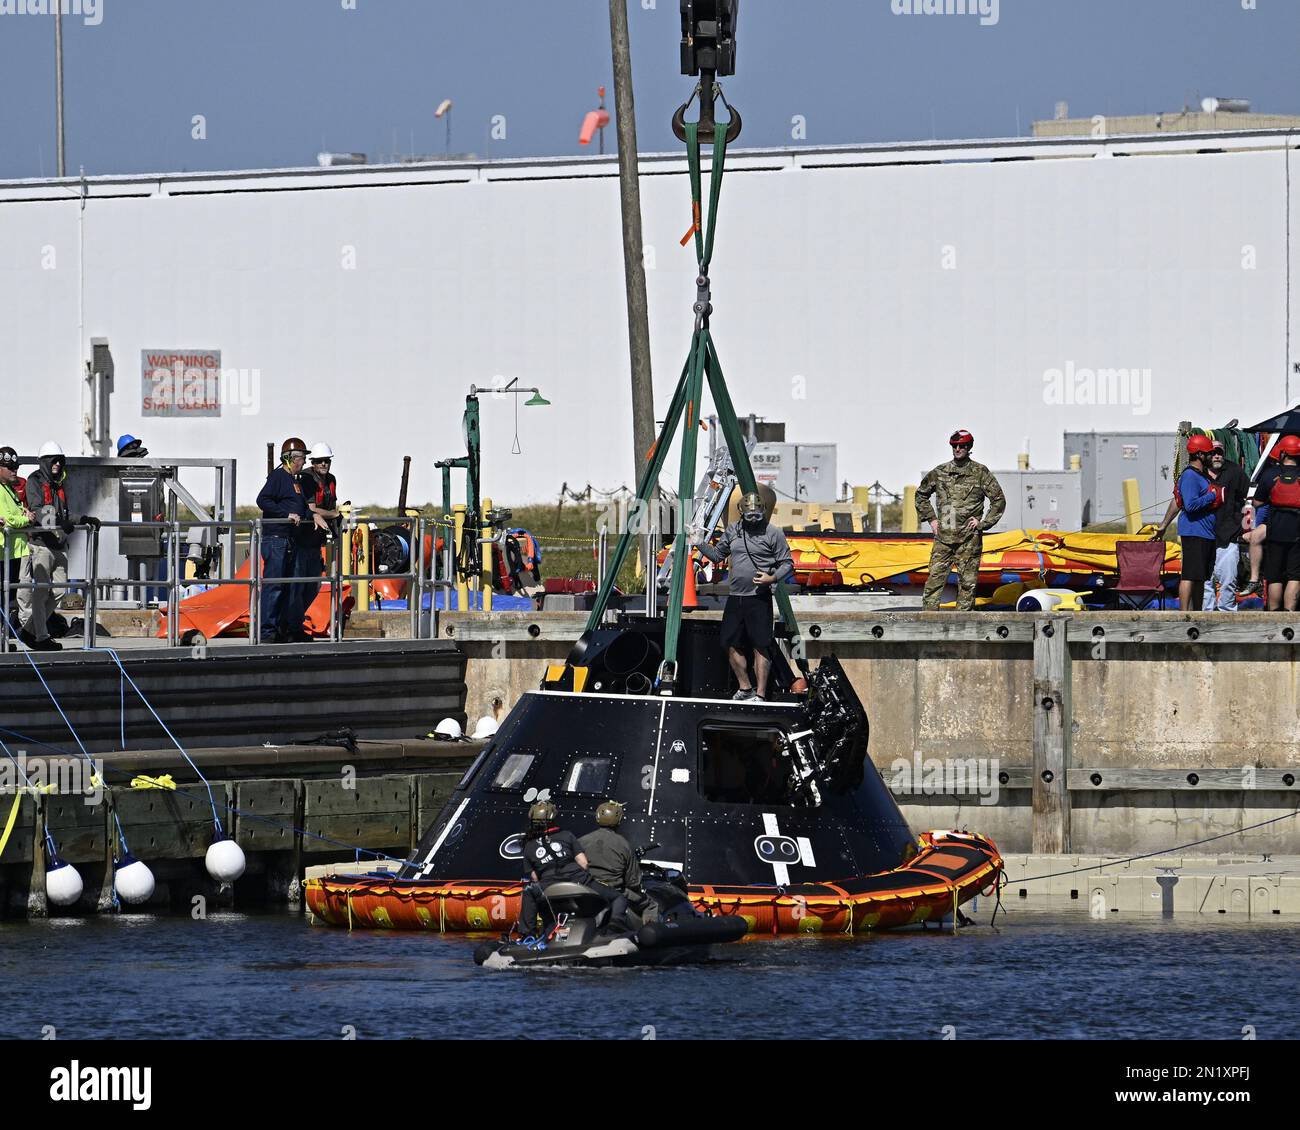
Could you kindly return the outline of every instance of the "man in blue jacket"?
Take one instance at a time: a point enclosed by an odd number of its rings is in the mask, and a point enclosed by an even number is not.
[[[1215,512],[1224,502],[1225,488],[1211,481],[1208,474],[1208,465],[1213,446],[1211,439],[1204,435],[1191,435],[1187,442],[1189,465],[1180,475],[1175,488],[1175,501],[1179,507],[1178,528],[1182,549],[1182,569],[1179,586],[1180,609],[1202,611],[1205,582],[1213,576],[1216,556],[1217,517]]]
[[[289,526],[279,522],[264,527],[261,553],[262,577],[289,578],[295,576],[295,556],[298,540],[295,536],[300,528],[309,529],[315,521],[300,477],[308,450],[303,440],[291,436],[281,446],[281,465],[272,471],[256,500],[264,520],[288,518]],[[263,643],[306,640],[303,625],[303,608],[292,592],[293,585],[272,583],[263,585],[260,606],[260,638]]]

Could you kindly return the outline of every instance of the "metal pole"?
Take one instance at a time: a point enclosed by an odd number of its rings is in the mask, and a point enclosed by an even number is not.
[[[7,532],[0,534],[0,543],[3,543],[3,574],[0,578],[0,597],[3,601],[3,617],[0,617],[0,652],[8,652],[9,644],[10,581],[11,546]]]
[[[657,618],[657,547],[658,513],[659,501],[657,496],[650,504],[649,531],[647,537],[646,566],[645,570],[646,586],[646,616],[652,619]]]
[[[609,535],[608,526],[602,526],[599,531],[597,543],[597,581],[598,585],[603,582],[609,565]]]
[[[56,0],[54,25],[55,34],[56,76],[56,125],[57,175],[61,180],[66,174],[64,114],[63,49],[62,16],[61,7]]]
[[[632,482],[638,481],[653,443],[655,426],[646,281],[645,275],[634,100],[626,0],[610,0],[610,18],[619,168],[627,312],[631,369],[634,462]]]
[[[262,563],[261,558],[262,519],[254,519],[250,532],[250,586],[249,643],[255,645],[261,645],[260,619]]]
[[[410,558],[412,576],[408,584],[408,610],[410,614],[410,638],[415,639],[419,638],[420,592],[420,576],[422,569],[423,547],[419,519],[410,519],[410,528],[412,539]]]
[[[97,584],[99,568],[99,543],[100,531],[98,527],[91,527],[89,531],[87,581],[83,613],[83,643],[85,651],[92,649],[96,643],[97,601]]]
[[[179,522],[177,516],[177,503],[175,494],[169,494],[168,558],[168,622],[167,647],[179,647],[179,623],[180,585]]]
[[[342,578],[344,549],[343,528],[340,524],[340,534],[333,539],[333,548],[329,560],[329,578],[331,598],[330,603],[330,642],[339,642],[341,635]]]

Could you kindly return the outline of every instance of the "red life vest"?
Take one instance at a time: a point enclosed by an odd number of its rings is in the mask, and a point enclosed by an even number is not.
[[[15,493],[18,503],[25,507],[27,506],[26,497],[26,488],[27,480],[23,476],[16,479],[15,488]]]
[[[42,478],[41,483],[44,498],[43,505],[48,506],[54,504],[54,499],[57,495],[58,500],[66,507],[66,494],[61,484],[55,492],[52,488],[48,478]],[[24,484],[24,496],[25,494],[25,482]]]
[[[1300,510],[1300,466],[1288,466],[1284,467],[1273,481],[1269,491],[1269,503],[1274,507],[1291,510]]]
[[[336,480],[334,476],[330,475],[323,481],[312,472],[308,472],[304,477],[309,477],[315,487],[315,496],[313,500],[314,505],[327,510],[332,510],[336,508]]]

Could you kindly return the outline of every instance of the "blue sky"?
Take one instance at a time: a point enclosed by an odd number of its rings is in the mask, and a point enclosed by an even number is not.
[[[578,124],[610,77],[607,0],[97,0],[97,24],[77,15],[65,19],[68,166],[95,174],[312,165],[320,148],[381,154],[393,151],[442,152],[445,136],[432,111],[443,98],[454,98],[452,150],[484,154],[492,116],[504,114],[506,137],[490,142],[493,156],[580,154]],[[807,144],[1016,135],[1065,99],[1075,117],[1179,109],[1186,100],[1209,95],[1248,97],[1257,110],[1300,114],[1300,3],[1295,0],[998,0],[996,23],[983,25],[978,16],[894,14],[905,0],[743,0],[739,72],[725,87],[746,115],[745,146],[790,145],[793,115],[807,119]],[[53,31],[48,15],[0,14],[0,178],[51,175],[54,169]],[[677,71],[678,0],[628,0],[641,149],[658,152],[675,146],[667,122],[690,85]],[[194,115],[206,118],[206,140],[192,138]],[[2,12],[37,1],[0,0]]]

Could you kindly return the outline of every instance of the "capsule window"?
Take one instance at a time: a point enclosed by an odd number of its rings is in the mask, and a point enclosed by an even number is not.
[[[790,772],[788,759],[783,756],[782,732],[777,729],[706,725],[700,730],[698,785],[703,798],[712,802],[781,805],[790,804]]]
[[[603,795],[607,793],[610,779],[611,761],[608,757],[591,757],[576,759],[570,767],[566,776],[563,788],[563,792]]]
[[[493,788],[500,789],[518,789],[526,777],[535,758],[534,754],[509,754],[499,769],[493,782]]]

